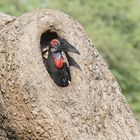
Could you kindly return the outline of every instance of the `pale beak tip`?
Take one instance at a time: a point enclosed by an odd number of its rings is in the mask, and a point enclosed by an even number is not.
[[[71,84],[71,81],[68,81],[68,84]]]

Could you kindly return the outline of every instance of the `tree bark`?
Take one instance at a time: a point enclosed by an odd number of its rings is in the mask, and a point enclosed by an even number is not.
[[[45,9],[38,10],[28,13],[20,17],[12,17],[4,14],[0,14],[0,92],[0,139],[5,140],[75,140],[125,140],[132,139],[136,140],[140,139],[140,127],[134,116],[130,110],[124,97],[121,92],[120,88],[114,77],[110,71],[106,63],[99,54],[92,42],[88,37],[81,25],[69,16],[58,11]],[[48,30],[57,32],[59,36],[64,38],[80,51],[81,55],[77,55],[72,53],[70,54],[81,67],[82,71],[72,67],[70,69],[72,77],[72,82],[70,86],[63,88],[56,85],[51,78],[46,69],[43,63],[41,52],[40,39],[42,34]]]

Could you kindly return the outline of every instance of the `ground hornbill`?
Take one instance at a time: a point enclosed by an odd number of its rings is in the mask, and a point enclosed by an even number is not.
[[[75,53],[80,54],[78,50],[75,48],[69,43],[64,39],[57,37],[58,38],[54,38],[42,45],[42,51],[43,61],[46,67],[48,72],[55,83],[59,86],[64,87],[68,86],[71,82],[71,77],[70,73],[69,66],[74,66],[80,69],[80,67],[77,63],[68,53],[68,52],[72,52]]]

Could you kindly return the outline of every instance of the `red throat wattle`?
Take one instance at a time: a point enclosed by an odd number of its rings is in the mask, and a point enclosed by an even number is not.
[[[64,59],[61,53],[59,52],[58,52],[54,54],[53,55],[56,68],[61,68],[64,64]]]
[[[55,59],[55,64],[57,68],[61,68],[63,66],[64,62],[63,58],[59,59]]]

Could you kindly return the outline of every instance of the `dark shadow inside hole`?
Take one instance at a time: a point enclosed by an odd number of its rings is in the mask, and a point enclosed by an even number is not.
[[[55,83],[59,86],[64,87],[68,86],[71,82],[71,77],[69,67],[72,66],[73,66],[81,70],[80,66],[79,65],[68,53],[68,52],[72,52],[77,54],[80,55],[80,52],[66,40],[59,37],[56,32],[51,32],[49,29],[48,31],[42,34],[40,42],[41,47],[41,51],[43,59],[44,64],[48,72]],[[59,42],[58,45],[54,46],[50,45],[51,40]],[[53,40],[54,39],[56,40]]]

